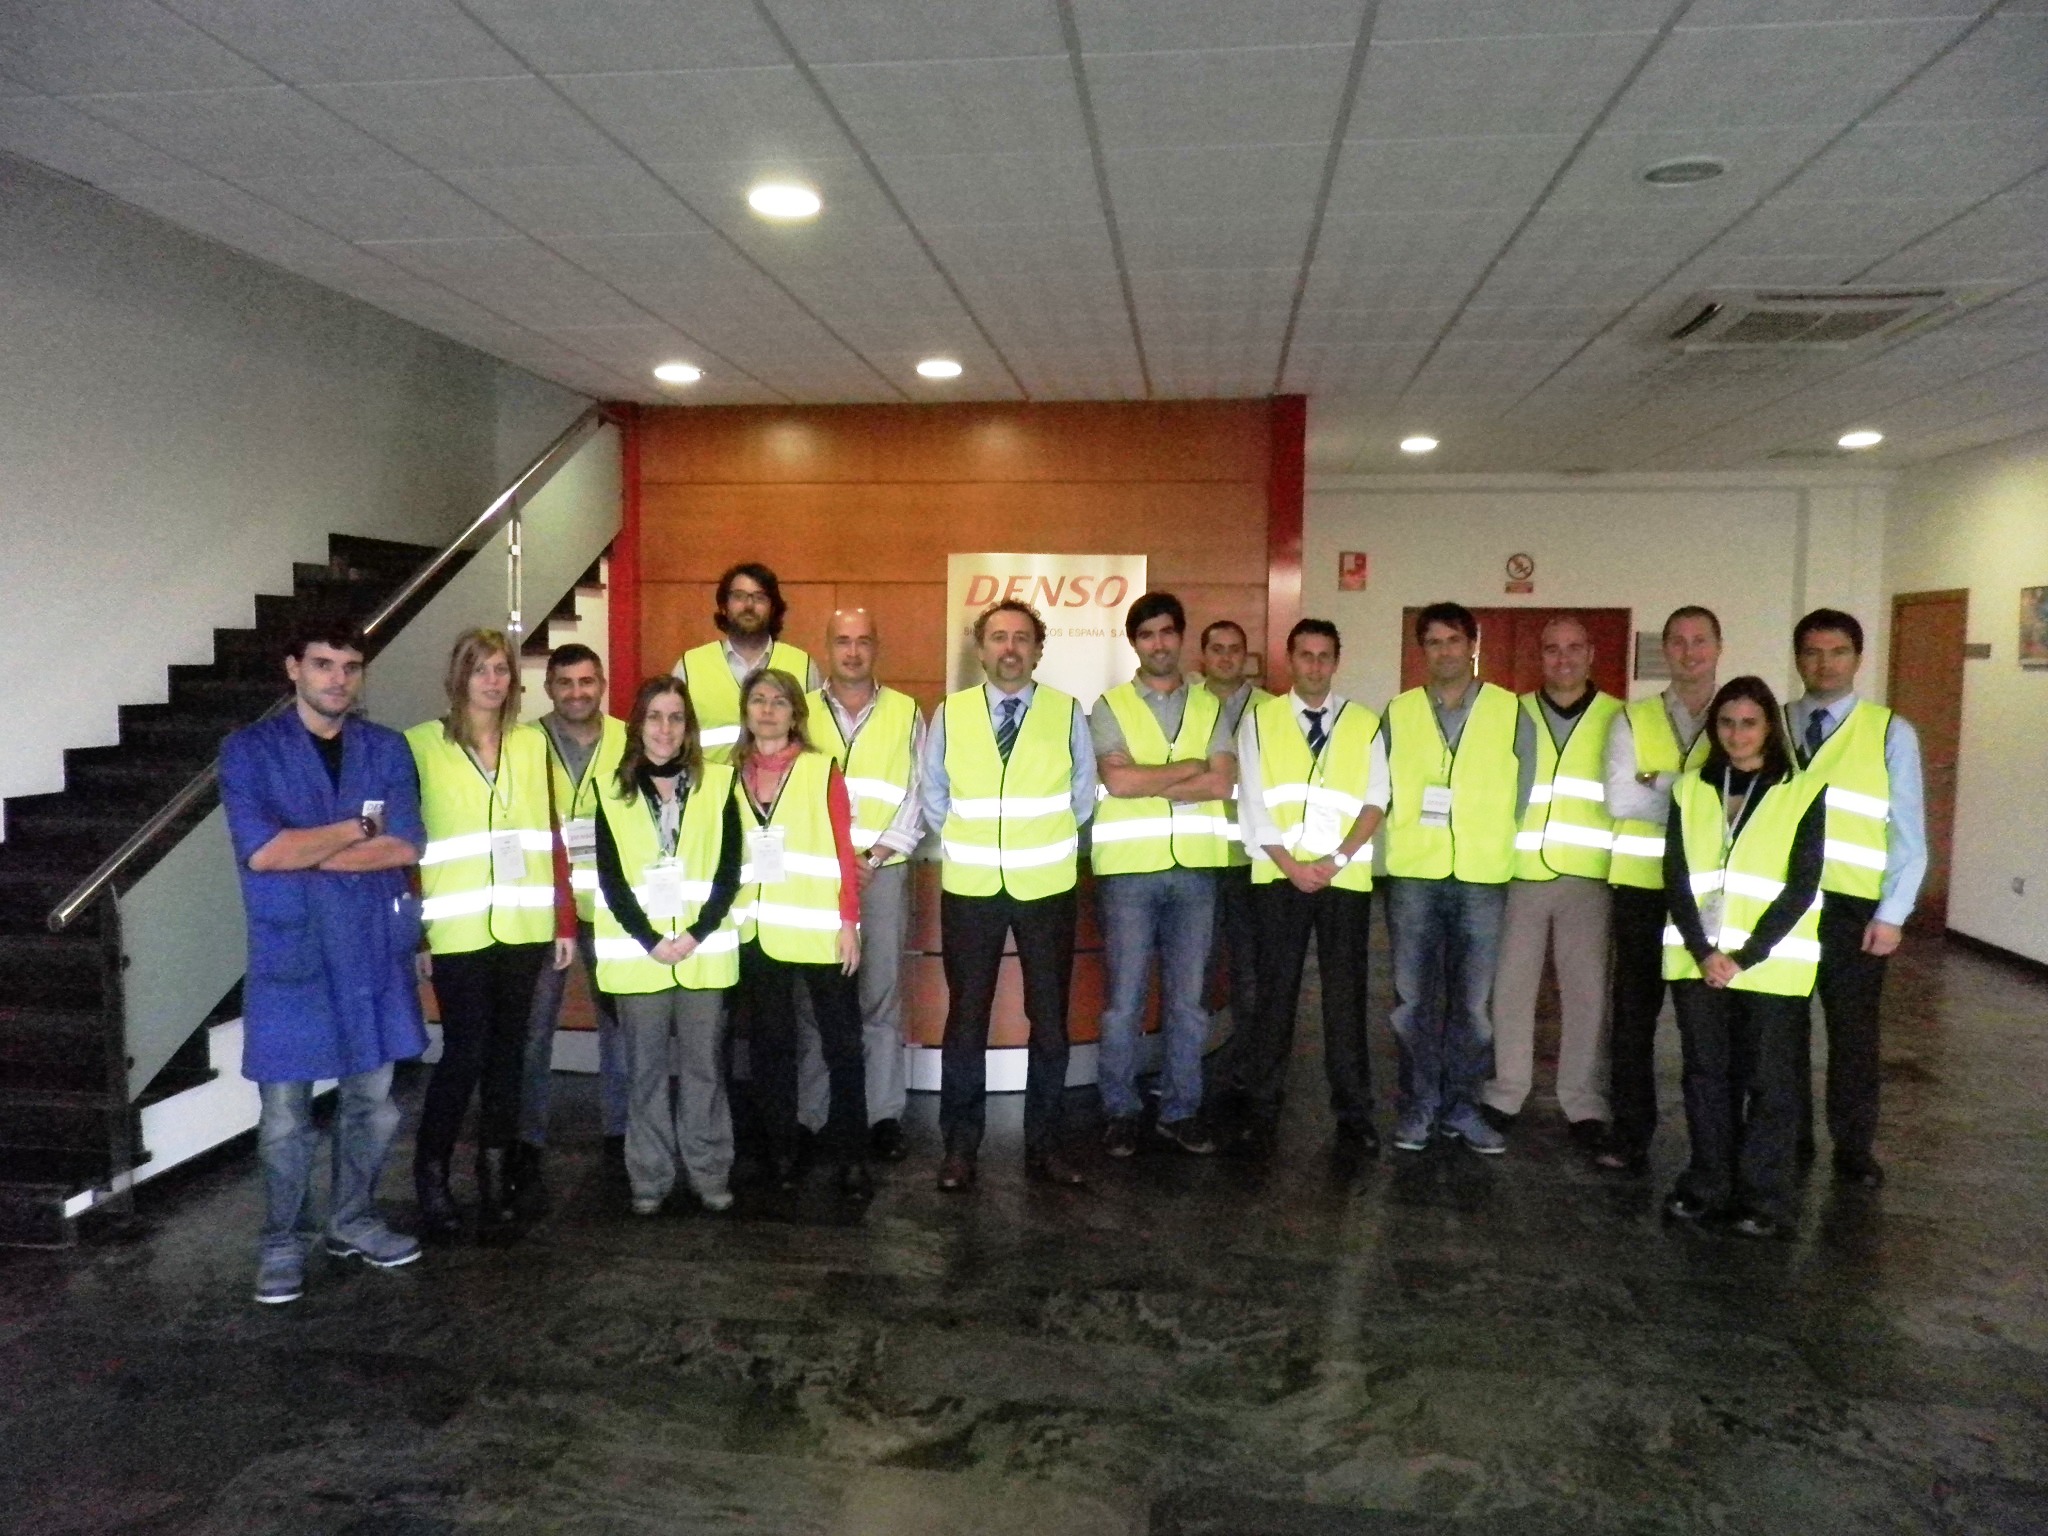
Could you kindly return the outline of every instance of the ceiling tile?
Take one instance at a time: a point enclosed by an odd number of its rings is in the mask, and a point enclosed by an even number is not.
[[[557,82],[568,95],[634,153],[649,161],[754,161],[769,171],[785,160],[844,157],[849,151],[843,137],[794,66],[569,76]]]
[[[1956,49],[1875,116],[1879,122],[1969,120],[2013,116],[2048,117],[2048,71],[2041,64],[2048,56],[2048,13],[1994,15]]]
[[[1455,257],[1423,265],[1398,266],[1316,262],[1304,298],[1303,325],[1320,324],[1323,317],[1400,310],[1423,310],[1447,315],[1453,312],[1483,269],[1492,252],[1476,248]]]
[[[263,71],[150,0],[20,0],[5,7],[6,26],[0,30],[0,67],[27,87],[50,93],[194,90],[269,83]]]
[[[1641,32],[1659,25],[1678,5],[1680,0],[1382,0],[1373,31],[1373,40],[1390,42],[1491,37],[1525,37],[1610,32]]]
[[[1984,9],[1984,0],[1694,0],[1685,13],[1685,25],[1690,28],[1806,23],[1835,23],[1855,21],[1939,17],[1973,17]]]
[[[411,271],[482,303],[520,324],[540,331],[576,326],[637,323],[648,318],[640,308],[609,286],[528,239],[512,238],[369,243],[364,246]]]
[[[813,242],[843,228],[900,227],[901,217],[861,161],[842,154],[836,157],[780,157],[769,163],[758,161],[653,160],[649,169],[708,220],[739,237],[772,244]],[[762,219],[746,203],[747,192],[762,179],[785,180],[813,188],[823,201],[823,211],[817,219],[785,222]]]
[[[1580,133],[1650,44],[1651,33],[1393,43],[1373,43],[1359,95],[1346,135],[1358,139]]]
[[[1597,254],[1578,261],[1537,261],[1522,259],[1512,252],[1490,273],[1475,299],[1489,304],[1553,306],[1596,305],[1622,295],[1644,292],[1667,274],[1670,263],[1656,258],[1608,259]]]
[[[1989,195],[2048,162],[2048,116],[1942,122],[1876,121],[1860,124],[1778,195],[1787,202],[1842,199],[1913,197],[1938,189],[1942,195],[1968,199]]]
[[[1070,67],[1064,57],[995,61],[962,61],[822,67],[816,72],[822,86],[868,153],[879,159],[890,156],[1010,152],[1086,154],[1087,144]]]
[[[660,180],[636,166],[628,164],[612,169],[593,167],[531,167],[448,171],[447,178],[519,229],[539,237],[661,233],[703,230],[704,224]]]
[[[1419,342],[1387,346],[1333,346],[1298,337],[1290,351],[1281,389],[1310,395],[1352,393],[1391,393],[1400,390],[1425,355],[1427,343]]]
[[[284,79],[299,82],[464,78],[523,74],[523,66],[449,0],[332,0],[323,4],[293,4],[272,0],[167,0],[172,9],[216,39]]]
[[[1315,277],[1325,277],[1325,270],[1352,267],[1441,267],[1470,276],[1499,250],[1523,215],[1519,208],[1450,210],[1436,213],[1410,213],[1324,219],[1315,258]],[[1446,297],[1460,297],[1455,290]]]
[[[123,200],[262,259],[293,269],[300,258],[355,259],[361,255],[345,242],[244,191],[217,180],[126,186],[117,193]]]
[[[2048,193],[2030,190],[1989,199],[1951,225],[1921,239],[1871,269],[1870,281],[1950,282],[2004,280],[2030,281],[2048,274]],[[2039,178],[2026,184],[2030,189],[2040,185]]]
[[[1114,276],[1114,257],[1106,226],[1098,220],[1090,223],[1029,224],[921,225],[919,229],[945,269],[963,282],[989,274],[1057,274],[1069,272],[1106,272]]]
[[[311,85],[307,93],[428,168],[437,170],[538,165],[618,165],[619,151],[540,80],[526,77],[511,79]]]
[[[1732,255],[1839,254],[1867,264],[1888,255],[1971,207],[1970,200],[1897,199],[1868,201],[1773,203],[1760,209],[1716,243],[1713,251]]]
[[[815,65],[923,60],[1013,58],[1031,55],[1064,55],[1065,47],[1055,6],[1048,0],[893,0],[887,4],[848,4],[843,0],[769,0],[768,7],[803,60]]]
[[[1112,151],[1105,157],[1113,207],[1120,220],[1206,219],[1217,209],[1229,209],[1233,218],[1268,217],[1297,231],[1304,239],[1310,224],[1327,154],[1326,146],[1260,146]]]
[[[1731,221],[1822,150],[1838,125],[1818,123],[1751,130],[1728,128],[1664,132],[1604,127],[1585,144],[1549,200],[1549,206],[1563,208],[1636,208],[1653,217],[1702,208],[1723,208]],[[1704,155],[1723,161],[1726,171],[1710,181],[1663,187],[1643,181],[1643,171],[1669,160]]]
[[[84,181],[103,186],[134,182],[196,179],[203,173],[64,103],[44,96],[0,97],[0,148]]]
[[[547,74],[588,74],[786,64],[788,57],[747,0],[577,0],[463,0],[468,12],[533,68]]]
[[[1399,211],[1407,212],[1470,208],[1526,208],[1534,202],[1575,142],[1566,135],[1348,141],[1343,147],[1329,195],[1327,214],[1340,217]]]
[[[503,222],[459,191],[426,173],[414,172],[399,176],[310,178],[293,180],[252,180],[242,184],[248,191],[339,236],[354,241],[432,239],[503,236],[513,233]]]
[[[1352,49],[1345,47],[1187,51],[1096,56],[1086,60],[1086,77],[1104,147],[1113,150],[1255,144],[1326,144],[1333,132]]]
[[[71,98],[80,109],[206,171],[231,179],[361,174],[401,174],[414,169],[405,160],[287,86],[250,89],[81,97]]]
[[[1284,4],[1247,4],[1242,0],[1071,0],[1085,53],[1147,52],[1179,48],[1210,49],[1351,44],[1356,39],[1366,7],[1365,0],[1290,0]]]
[[[1527,262],[1572,262],[1591,250],[1606,260],[1660,258],[1675,266],[1712,241],[1729,220],[1729,212],[1717,206],[1687,206],[1681,203],[1655,213],[1633,208],[1597,209],[1548,207],[1538,210],[1517,236],[1510,254]]]
[[[1307,228],[1266,219],[1250,220],[1228,219],[1118,220],[1127,267],[1133,271],[1190,267],[1278,267],[1299,264],[1304,254]]]
[[[1133,272],[1131,279],[1132,294],[1142,309],[1166,318],[1179,314],[1212,316],[1238,314],[1277,313],[1283,320],[1291,304],[1298,272],[1294,267],[1257,269],[1215,269],[1189,268]]]
[[[1770,26],[1678,31],[1657,52],[1620,103],[1611,120],[1614,127],[1666,130],[1737,128],[1784,124],[1851,122],[1933,56],[1964,28],[1959,18],[1843,26]]]
[[[881,157],[876,166],[914,222],[929,233],[930,226],[949,225],[1087,222],[1100,219],[1100,200],[1091,159],[1083,152],[1052,154],[973,154]]]

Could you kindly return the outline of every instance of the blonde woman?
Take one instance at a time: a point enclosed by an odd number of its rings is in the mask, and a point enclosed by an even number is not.
[[[850,800],[839,766],[807,742],[807,701],[800,681],[787,672],[767,667],[750,674],[742,688],[742,734],[735,750],[736,798],[747,840],[740,901],[741,981],[751,1027],[750,1066],[769,1134],[771,1171],[778,1187],[792,1189],[797,1179],[797,989],[806,990],[817,1024],[830,1086],[831,1104],[824,1137],[843,1198],[862,1202],[873,1195],[866,1159],[867,1115],[860,1010],[853,975],[859,964],[859,892]]]
[[[448,1179],[455,1146],[473,1092],[481,1096],[477,1139],[478,1240],[504,1240],[516,1235],[517,1219],[507,1162],[517,1134],[525,1030],[537,978],[544,965],[566,968],[575,952],[576,912],[552,796],[546,742],[536,727],[518,727],[519,689],[515,653],[502,632],[476,628],[457,638],[445,678],[448,712],[405,733],[418,771],[426,845],[421,858],[422,914],[428,947],[420,973],[432,980],[439,1006],[444,1048],[428,1085],[416,1143],[415,1174],[423,1237],[445,1240],[461,1230]]]

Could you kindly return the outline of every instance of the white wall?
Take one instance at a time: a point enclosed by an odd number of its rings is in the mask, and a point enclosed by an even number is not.
[[[114,742],[117,704],[162,701],[169,662],[209,662],[213,627],[250,625],[256,593],[290,593],[293,560],[325,561],[330,531],[441,544],[499,489],[498,465],[531,457],[581,404],[471,350],[186,233],[80,186],[0,155],[0,564],[7,607],[0,689],[0,798],[61,788],[63,748]]]
[[[1402,608],[1447,598],[1470,606],[1631,607],[1635,630],[1656,630],[1671,609],[1693,602],[1713,608],[1722,621],[1726,645],[1720,676],[1756,673],[1782,692],[1795,681],[1790,658],[1790,627],[1812,605],[1841,606],[1875,622],[1880,608],[1886,477],[1862,476],[1822,482],[1781,474],[1747,476],[1697,474],[1600,478],[1447,476],[1313,477],[1309,480],[1304,539],[1303,613],[1333,619],[1346,637],[1338,689],[1378,709],[1399,686]],[[1366,591],[1337,591],[1338,551],[1364,551],[1370,559]],[[1507,596],[1504,563],[1515,552],[1535,557],[1535,593]],[[1882,686],[1884,626],[1874,622],[1873,672]],[[1663,684],[1634,684],[1637,697]]]
[[[2048,963],[2048,670],[2024,670],[2017,663],[2016,631],[2021,587],[2048,585],[2048,433],[1950,457],[1903,474],[1895,490],[1889,518],[1884,580],[1887,593],[1966,588],[1970,591],[1969,640],[1991,645],[1990,659],[1966,661],[1949,920],[1952,929]],[[2023,896],[2011,890],[2015,878],[2026,882]]]

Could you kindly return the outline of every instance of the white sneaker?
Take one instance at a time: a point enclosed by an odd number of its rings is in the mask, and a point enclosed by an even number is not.
[[[662,1207],[665,1197],[661,1196],[637,1196],[632,1197],[631,1208],[634,1215],[644,1217],[650,1217],[658,1214]]]
[[[734,1197],[727,1189],[699,1194],[700,1202],[707,1211],[717,1213],[729,1210],[734,1205]]]

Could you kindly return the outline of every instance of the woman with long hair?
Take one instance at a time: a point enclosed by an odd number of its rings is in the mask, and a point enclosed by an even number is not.
[[[444,1045],[428,1085],[416,1142],[415,1176],[423,1238],[448,1239],[461,1229],[449,1182],[453,1153],[472,1093],[479,1095],[477,1184],[479,1240],[502,1240],[516,1235],[518,1218],[509,1160],[517,1135],[525,1031],[541,967],[566,968],[575,951],[575,905],[552,793],[546,743],[538,728],[518,726],[520,694],[515,650],[500,631],[478,628],[457,638],[444,680],[449,711],[406,732],[419,778],[426,845],[419,864],[428,953],[421,957],[421,976],[434,982]]]
[[[747,838],[741,925],[741,973],[751,1031],[749,1063],[769,1136],[772,1178],[781,1189],[794,1189],[797,1177],[798,1046],[796,1000],[800,986],[809,996],[827,1069],[831,1102],[824,1137],[843,1198],[862,1202],[873,1195],[866,1159],[867,1121],[860,1013],[853,975],[860,961],[859,894],[850,800],[841,771],[831,758],[808,744],[806,695],[796,677],[765,667],[749,675],[742,689],[743,723],[733,760],[738,780],[735,796]]]
[[[739,889],[742,836],[731,767],[704,762],[693,707],[682,679],[667,674],[646,679],[636,693],[619,768],[600,787],[595,832],[599,888],[594,917],[598,986],[616,1005],[625,1046],[629,1103],[625,1154],[633,1211],[647,1217],[657,1213],[682,1176],[706,1210],[729,1209],[733,1138],[723,1067],[726,992],[739,980],[739,935],[730,915]]]
[[[1801,1038],[1818,963],[1819,884],[1825,856],[1825,816],[1819,780],[1796,772],[1772,689],[1758,677],[1743,675],[1721,686],[1708,711],[1711,746],[1703,764],[1675,781],[1665,843],[1664,882],[1671,923],[1665,934],[1664,973],[1672,988],[1683,1053],[1683,1086],[1692,1157],[1663,1210],[1673,1220],[1731,1219],[1737,1232],[1756,1237],[1780,1236],[1791,1221],[1793,1159],[1799,1119],[1798,1076]]]

